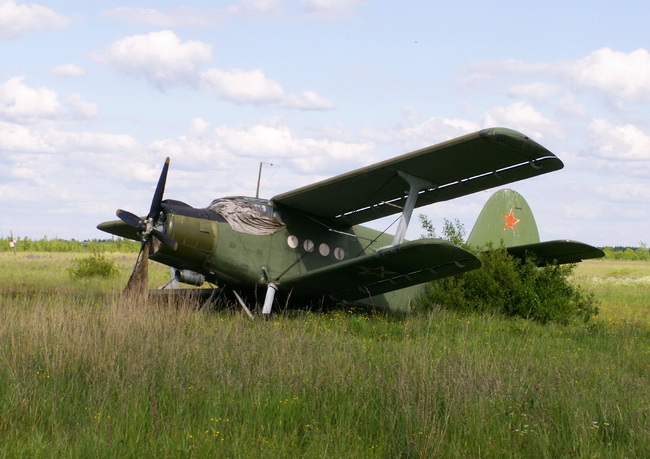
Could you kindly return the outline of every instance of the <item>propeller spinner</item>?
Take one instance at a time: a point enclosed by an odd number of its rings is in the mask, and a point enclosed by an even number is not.
[[[137,230],[141,237],[142,245],[134,266],[133,271],[123,292],[123,296],[134,296],[139,299],[145,300],[148,289],[148,259],[153,247],[154,238],[164,245],[172,250],[176,250],[178,246],[177,242],[172,238],[155,227],[162,211],[162,201],[169,165],[170,159],[166,158],[161,174],[158,181],[149,212],[144,220],[132,213],[121,209],[117,210],[116,214],[123,222]]]

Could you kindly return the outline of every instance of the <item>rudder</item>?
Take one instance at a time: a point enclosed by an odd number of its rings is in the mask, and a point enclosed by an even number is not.
[[[467,241],[469,245],[480,248],[486,247],[490,243],[497,248],[502,242],[505,247],[513,247],[531,244],[536,244],[540,242],[539,233],[531,208],[521,194],[511,189],[502,189],[493,194],[486,203],[479,216],[471,232]]]

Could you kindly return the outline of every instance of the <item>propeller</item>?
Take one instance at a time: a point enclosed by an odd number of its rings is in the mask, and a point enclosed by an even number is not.
[[[149,212],[144,220],[133,213],[120,209],[116,212],[117,217],[128,225],[136,229],[141,237],[142,244],[131,275],[122,296],[134,297],[138,300],[146,300],[148,288],[148,261],[150,253],[155,251],[159,242],[172,250],[177,250],[178,245],[176,241],[166,234],[155,228],[162,211],[162,199],[166,182],[170,159],[165,160],[154,194]]]

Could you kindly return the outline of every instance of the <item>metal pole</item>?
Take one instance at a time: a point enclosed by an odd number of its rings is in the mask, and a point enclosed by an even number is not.
[[[258,198],[259,198],[259,193],[261,178],[262,168],[263,162],[260,162],[259,167],[259,168],[256,193],[255,197]]]
[[[275,164],[266,162],[260,162],[258,174],[257,186],[255,198],[259,198],[259,194],[261,179],[262,170],[263,164],[266,164],[271,166],[275,166]]]

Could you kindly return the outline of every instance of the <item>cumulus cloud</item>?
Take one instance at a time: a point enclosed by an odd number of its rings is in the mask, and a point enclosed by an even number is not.
[[[289,108],[304,110],[327,110],[335,108],[335,104],[331,101],[323,97],[312,91],[303,91],[300,96],[288,94],[280,103],[280,105]]]
[[[211,167],[221,170],[231,170],[241,167],[249,167],[252,159],[255,164],[261,160],[282,163],[283,167],[293,168],[299,173],[311,174],[315,173],[326,174],[333,171],[344,172],[374,160],[373,151],[375,146],[372,142],[356,141],[348,141],[297,136],[288,126],[276,122],[262,123],[249,126],[232,126],[222,125],[211,129],[205,121],[196,119],[191,122],[189,135],[154,142],[149,146],[150,151],[160,154],[165,153],[181,158],[184,163],[183,168],[204,170]]]
[[[61,99],[55,91],[44,87],[34,88],[28,86],[24,83],[25,77],[14,77],[0,85],[0,120],[22,123],[32,123],[47,120],[84,119],[96,116],[97,110],[95,104],[87,102],[79,95],[74,95],[67,98]]]
[[[284,90],[280,84],[266,77],[261,69],[246,71],[239,70],[225,71],[214,68],[201,73],[201,89],[216,95],[222,99],[237,103],[251,103],[260,104],[278,102],[284,98],[285,94]]]
[[[7,122],[0,122],[0,150],[6,154],[19,153],[30,153],[42,155],[65,153],[104,153],[119,154],[124,152],[133,153],[138,149],[138,143],[132,136],[128,135],[85,132],[71,132],[49,128],[32,128],[19,124]]]
[[[192,7],[184,7],[176,8],[166,11],[145,8],[123,7],[116,8],[105,11],[102,16],[113,19],[165,28],[185,27],[200,28],[211,28],[221,25],[227,20],[239,17],[258,17],[275,18],[281,15],[283,11],[279,0],[245,0],[238,3],[221,8],[202,10]]]
[[[321,139],[296,137],[288,126],[278,125],[266,125],[260,124],[250,127],[236,127],[220,126],[215,131],[220,141],[225,148],[239,155],[272,158],[283,158],[283,163],[289,163],[302,172],[316,172],[335,163],[345,163],[351,165],[359,165],[371,159],[372,155],[373,145],[369,143],[351,142],[345,142],[332,139]]]
[[[150,155],[158,157],[171,156],[174,172],[170,176],[169,195],[196,205],[204,205],[219,196],[247,194],[254,195],[259,162],[273,163],[276,167],[264,167],[263,189],[262,194],[267,197],[341,173],[348,171],[375,161],[374,151],[375,145],[371,142],[342,140],[299,135],[278,119],[265,120],[253,125],[237,126],[222,125],[212,128],[205,120],[193,119],[186,135],[151,142],[148,149]],[[206,186],[197,187],[196,183],[202,183]]]
[[[508,76],[526,75],[553,79],[568,84],[572,90],[577,92],[594,91],[612,100],[622,99],[637,103],[650,101],[650,53],[645,49],[640,49],[627,53],[607,48],[603,48],[592,52],[588,55],[575,61],[566,60],[547,62],[527,62],[516,59],[476,62],[464,68],[458,79],[461,84],[473,85],[481,81],[499,79],[506,81]],[[510,89],[510,94],[541,97],[545,93],[552,95],[548,91],[554,87],[540,82],[518,85]]]
[[[60,65],[52,69],[53,74],[59,77],[70,78],[75,78],[87,75],[85,69],[84,69],[73,64],[63,64],[65,65]]]
[[[639,49],[629,53],[604,48],[593,52],[587,56],[568,66],[566,70],[572,81],[580,88],[594,89],[610,96],[638,102],[650,102],[650,53],[644,49]]]
[[[259,105],[274,104],[289,108],[307,110],[317,110],[330,109],[334,107],[333,103],[312,91],[305,91],[299,96],[285,93],[284,88],[277,82],[266,77],[261,68],[250,71],[245,71],[237,69],[228,71],[213,68],[201,73],[201,88],[205,91],[213,94],[224,100],[239,104],[254,104]]]
[[[563,139],[567,137],[562,125],[546,117],[532,106],[524,102],[516,102],[507,106],[495,107],[487,111],[482,117],[481,123],[482,127],[489,127],[506,126],[519,131],[523,132],[539,141],[541,141],[549,137],[557,139]]]
[[[95,54],[96,59],[127,75],[138,77],[142,77],[159,86],[172,85],[196,85],[200,65],[212,57],[210,45],[199,41],[181,41],[175,33],[169,30],[158,31],[147,34],[128,36],[111,44],[104,52]]]
[[[24,35],[32,34],[50,30],[60,29],[66,27],[74,21],[72,19],[60,14],[49,8],[34,4],[31,5],[19,4],[12,0],[0,0],[0,38],[5,40],[17,38]]]
[[[303,0],[303,9],[307,18],[317,20],[335,20],[346,19],[354,15],[356,9],[364,3],[364,0]]]
[[[636,126],[629,124],[616,124],[604,119],[594,119],[588,128],[592,145],[592,149],[591,153],[600,158],[612,160],[639,161],[650,161],[650,136]]]
[[[213,95],[222,100],[238,104],[267,105],[271,104],[287,108],[303,110],[326,110],[335,107],[332,102],[312,91],[304,91],[301,95],[287,94],[281,84],[267,77],[262,69],[246,70],[237,69],[227,70],[212,68],[201,70],[200,65],[212,58],[210,45],[197,41],[183,41],[172,31],[167,30],[143,35],[129,36],[117,41],[108,47],[104,52],[94,54],[98,60],[129,76],[142,77],[160,88],[175,86],[189,86]]]

